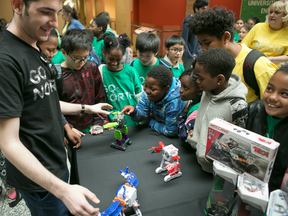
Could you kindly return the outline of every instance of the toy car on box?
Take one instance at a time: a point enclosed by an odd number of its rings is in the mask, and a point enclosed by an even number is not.
[[[279,145],[279,143],[255,133],[249,131],[220,119],[215,119],[211,121],[210,120],[207,137],[206,156],[211,159],[219,162],[227,166],[240,174],[247,173],[255,177],[264,182],[268,182],[270,178],[271,173]]]

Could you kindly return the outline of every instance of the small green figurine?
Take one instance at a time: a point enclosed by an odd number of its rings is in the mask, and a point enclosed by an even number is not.
[[[103,126],[104,130],[105,129],[112,127],[115,128],[114,136],[116,140],[116,143],[112,142],[110,146],[119,150],[125,151],[127,147],[125,146],[127,145],[131,145],[132,143],[127,134],[128,134],[128,129],[126,125],[125,124],[125,115],[120,112],[113,112],[112,114],[114,115],[113,120],[114,121]]]

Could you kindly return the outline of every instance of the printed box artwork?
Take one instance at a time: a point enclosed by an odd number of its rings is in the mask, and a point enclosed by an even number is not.
[[[276,190],[272,192],[271,192],[268,206],[266,215],[269,216],[284,216],[288,215],[288,194],[281,190]]]
[[[231,168],[240,174],[247,173],[255,177],[264,182],[268,182],[269,181],[275,158],[279,145],[279,143],[272,140],[237,126],[220,119],[215,119],[211,121],[210,120],[207,137],[206,156],[211,159],[219,162]]]

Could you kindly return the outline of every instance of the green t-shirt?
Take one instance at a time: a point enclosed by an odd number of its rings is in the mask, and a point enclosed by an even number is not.
[[[100,59],[101,62],[106,62],[106,60],[103,55],[103,50],[102,52],[104,45],[104,40],[102,39],[98,41],[97,42],[97,38],[95,36],[92,43],[92,47],[93,49],[96,53]]]
[[[187,118],[188,118],[190,114],[194,111],[198,110],[199,108],[200,102],[196,104],[191,106],[190,104],[187,114]]]
[[[52,58],[51,63],[52,64],[59,64],[63,63],[66,59],[62,53],[61,50],[58,50],[57,54]]]
[[[137,99],[135,95],[141,93],[142,89],[140,81],[139,76],[135,69],[129,65],[123,64],[123,68],[121,71],[113,72],[107,69],[105,64],[103,67],[103,82],[104,86],[107,96],[107,102],[113,106],[113,111],[121,111],[124,106],[128,105],[132,105],[137,106]],[[125,117],[125,125],[128,126],[138,125],[137,122],[132,121],[127,114]],[[110,114],[109,116],[112,121],[113,115]]]
[[[268,132],[267,131],[266,137],[271,138],[273,138],[273,135],[275,127],[284,119],[276,119],[272,117],[273,116],[267,114],[267,118]]]
[[[179,64],[179,68],[173,68],[172,66],[172,71],[175,78],[179,78],[180,76],[184,71],[185,70],[183,65],[181,63],[177,63]]]
[[[139,75],[141,82],[141,83],[144,87],[146,76],[149,70],[153,67],[159,65],[159,60],[157,57],[157,61],[154,65],[150,66],[145,66],[141,63],[139,59],[138,58],[134,60],[133,64],[133,68],[135,68]]]
[[[238,43],[239,39],[239,33],[236,33],[234,28],[234,42],[237,43]]]

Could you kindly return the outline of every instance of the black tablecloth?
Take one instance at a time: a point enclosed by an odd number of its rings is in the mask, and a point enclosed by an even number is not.
[[[101,201],[99,205],[93,205],[99,207],[102,212],[109,207],[116,194],[116,192],[122,184],[126,183],[126,179],[119,174],[118,170],[125,170],[127,165],[129,168],[129,172],[133,172],[137,177],[139,184],[137,187],[137,194],[142,214],[151,216],[190,215],[204,215],[203,211],[211,188],[213,179],[212,174],[205,173],[201,168],[197,162],[195,152],[193,149],[185,147],[178,138],[170,138],[153,131],[148,126],[138,126],[136,127],[129,127],[129,136],[132,142],[125,152],[111,148],[109,143],[114,142],[114,131],[104,131],[104,134],[93,136],[89,134],[82,138],[82,146],[76,152],[77,164],[80,184],[95,193]],[[149,147],[158,146],[160,140],[166,145],[172,144],[179,149],[180,163],[180,167],[183,175],[167,183],[164,182],[164,175],[156,174],[155,170],[160,164],[162,157],[161,153],[150,154],[148,151]]]

